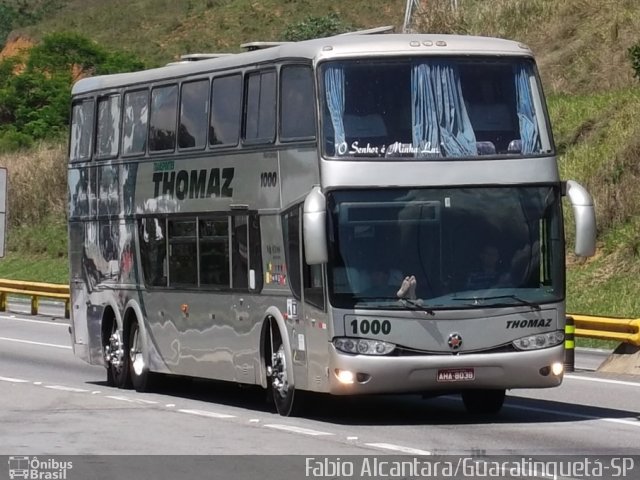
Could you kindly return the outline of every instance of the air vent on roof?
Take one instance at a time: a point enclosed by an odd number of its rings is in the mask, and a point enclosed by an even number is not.
[[[181,54],[180,61],[172,62],[169,63],[165,66],[181,65],[197,61],[206,60],[224,57],[229,56],[234,54],[231,53],[195,53],[182,55]]]
[[[392,33],[396,27],[393,26],[380,26],[382,27],[377,27],[369,29],[361,30],[350,32],[343,33],[336,36],[359,35],[379,34],[388,33]]]
[[[180,59],[183,61],[197,61],[217,58],[234,55],[230,53],[195,53],[189,54],[181,55]]]
[[[253,51],[258,50],[270,48],[286,44],[291,42],[278,42],[258,41],[255,42],[250,42],[241,44],[240,47],[249,51]]]

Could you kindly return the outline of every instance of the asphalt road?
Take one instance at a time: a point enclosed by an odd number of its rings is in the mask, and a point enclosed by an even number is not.
[[[41,316],[33,317],[20,311],[28,311],[28,305],[14,304],[11,312],[0,313],[0,455],[64,454],[159,455],[220,455],[224,454],[305,455],[453,454],[472,455],[514,454],[518,455],[573,454],[615,455],[640,453],[640,378],[632,376],[598,374],[589,370],[603,359],[603,353],[578,352],[577,372],[566,375],[563,385],[555,389],[511,391],[502,412],[497,417],[475,417],[467,415],[460,399],[455,396],[424,399],[419,396],[383,396],[349,399],[320,396],[314,398],[304,417],[284,418],[272,412],[261,391],[218,382],[200,381],[173,381],[156,392],[143,394],[106,387],[104,367],[86,365],[72,355],[67,324],[60,305],[43,305]]]

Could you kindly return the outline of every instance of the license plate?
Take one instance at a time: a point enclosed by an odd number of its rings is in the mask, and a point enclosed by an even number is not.
[[[438,370],[437,375],[437,382],[450,382],[471,381],[475,379],[475,373],[473,368],[459,368],[457,369],[442,369]]]

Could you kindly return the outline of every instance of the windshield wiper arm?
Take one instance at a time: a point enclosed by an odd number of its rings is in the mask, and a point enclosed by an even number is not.
[[[396,298],[395,297],[385,296],[355,296],[354,298],[355,300],[364,301],[389,300],[396,300]]]
[[[401,298],[400,300],[414,307],[415,310],[419,310],[425,312],[430,315],[435,315],[435,314],[434,310],[430,309],[431,308],[426,307],[419,302],[411,299],[405,298]]]
[[[518,302],[522,305],[528,306],[536,310],[541,310],[541,307],[537,304],[528,301],[514,294],[508,295],[493,296],[483,297],[474,297],[470,298],[466,297],[464,298],[460,297],[454,298],[454,300],[461,301],[473,301],[477,302],[481,301],[503,299],[512,299]]]

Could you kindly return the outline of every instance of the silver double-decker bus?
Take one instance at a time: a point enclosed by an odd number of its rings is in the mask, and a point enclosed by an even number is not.
[[[73,86],[69,165],[69,246],[72,305],[72,341],[75,354],[91,364],[105,364],[110,385],[144,391],[165,374],[208,378],[270,388],[277,411],[287,416],[300,404],[298,392],[321,392],[339,395],[418,392],[423,394],[460,393],[469,412],[490,413],[500,410],[507,389],[559,386],[563,377],[565,306],[565,245],[561,199],[566,195],[574,211],[576,254],[590,256],[595,250],[595,219],[592,198],[576,181],[561,181],[546,105],[532,53],[525,45],[506,40],[464,36],[356,33],[301,42],[259,45],[252,51],[229,55],[204,55],[153,70],[81,79]]]

